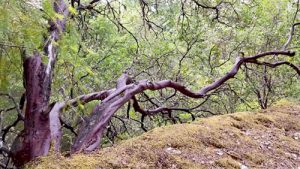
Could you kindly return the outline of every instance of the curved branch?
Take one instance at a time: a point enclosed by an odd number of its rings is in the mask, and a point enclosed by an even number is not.
[[[282,50],[286,50],[287,46],[291,43],[295,30],[295,27],[299,25],[300,25],[300,22],[296,23],[294,23],[291,28],[287,42],[283,45]]]
[[[192,118],[192,120],[195,120],[195,116],[190,112],[192,111],[197,108],[198,108],[202,105],[207,101],[209,97],[206,97],[206,99],[198,105],[194,107],[190,108],[184,108],[168,107],[160,107],[158,106],[157,108],[150,110],[146,110],[141,108],[139,104],[137,98],[136,100],[135,96],[132,98],[133,102],[133,107],[135,111],[140,113],[145,116],[150,116],[154,115],[158,113],[164,112],[181,111],[185,112],[190,114]]]
[[[22,120],[20,116],[18,116],[16,120],[11,124],[7,126],[2,129],[3,134],[2,135],[2,139],[5,143],[6,136],[11,128],[14,127]]]
[[[134,100],[133,107],[142,113],[142,122],[145,115],[151,115],[160,112],[164,111],[169,112],[172,110],[177,110],[189,112],[189,110],[180,108],[170,108],[162,107],[151,110],[146,111],[141,108],[135,98],[135,95],[143,92],[146,90],[150,90],[154,91],[166,88],[172,88],[185,95],[192,98],[203,98],[207,96],[208,92],[216,89],[230,79],[234,77],[237,73],[242,64],[247,63],[252,63],[258,59],[266,56],[273,55],[279,55],[294,56],[295,54],[294,52],[286,51],[271,51],[269,52],[262,53],[249,57],[237,58],[235,63],[230,71],[225,75],[211,84],[204,87],[198,92],[195,92],[188,89],[185,86],[173,81],[169,80],[164,80],[153,83],[147,80],[142,80],[134,83],[126,73],[119,78],[117,82],[117,88],[112,90],[112,91],[100,104],[96,106],[94,110],[84,125],[82,125],[74,144],[71,150],[72,153],[83,151],[92,151],[98,148],[104,131],[105,131],[106,127],[114,113],[120,109],[123,105],[132,99]]]
[[[204,9],[208,9],[213,10],[215,11],[215,15],[213,19],[214,20],[218,21],[219,23],[227,25],[226,24],[225,22],[224,24],[224,22],[220,20],[220,6],[224,3],[226,3],[222,1],[220,2],[215,6],[210,6],[203,4],[200,3],[196,0],[192,0],[192,2],[194,2],[197,6],[202,8]]]
[[[273,63],[266,62],[262,62],[257,61],[253,62],[250,63],[254,63],[259,65],[263,65],[273,68],[275,68],[282,65],[287,65],[289,66],[296,71],[299,76],[300,76],[300,68],[294,64],[287,61],[281,61]]]
[[[108,102],[108,101],[126,91],[130,95],[134,95],[138,93],[142,92],[146,90],[159,90],[165,88],[172,88],[186,96],[193,98],[202,98],[207,95],[208,92],[213,90],[217,88],[236,75],[241,65],[245,63],[250,63],[261,64],[256,60],[265,56],[272,55],[279,55],[294,56],[296,52],[286,51],[270,51],[251,56],[249,57],[237,58],[235,63],[232,69],[224,76],[212,83],[204,87],[198,92],[194,92],[186,88],[185,86],[173,81],[169,80],[164,80],[157,82],[153,83],[147,80],[143,80],[133,84],[131,79],[124,73],[118,80],[118,89],[114,88],[109,90],[102,91],[80,96],[74,99],[67,101],[62,108],[66,108],[68,106],[77,106],[80,102],[80,104],[84,104],[94,100],[101,100],[104,102]],[[284,64],[288,65],[295,69],[299,73],[299,68],[292,64],[288,62],[280,62],[273,66],[275,67]],[[163,109],[158,109],[154,111],[156,112]],[[271,66],[271,64],[267,65]],[[123,98],[127,96],[125,95]],[[131,99],[132,97],[128,98]]]
[[[13,103],[15,105],[14,109],[15,108],[17,112],[19,117],[23,120],[24,120],[24,117],[19,107],[21,106],[19,105],[18,104],[14,98],[10,94],[4,93],[0,93],[0,96],[5,96],[9,98]],[[12,109],[6,109],[8,110],[3,110],[5,111],[9,111]]]
[[[62,127],[64,127],[69,130],[76,136],[77,136],[77,133],[76,133],[74,128],[70,125],[68,124],[64,121],[62,120],[64,119],[60,118],[60,121],[62,125]]]
[[[84,95],[79,96],[71,100],[65,102],[65,104],[63,108],[68,108],[66,107],[71,106],[75,107],[79,105],[79,103],[84,105],[85,104],[92,101],[97,100],[103,100],[109,96],[115,89],[110,89],[112,90],[106,90],[98,92],[96,92]]]
[[[291,43],[294,33],[295,29],[296,26],[300,25],[300,22],[296,23],[295,22],[297,15],[299,11],[299,4],[300,0],[298,0],[297,3],[296,11],[294,15],[293,19],[292,23],[293,21],[292,27],[291,25],[289,36],[287,42],[283,45],[282,50],[286,50],[287,46]]]

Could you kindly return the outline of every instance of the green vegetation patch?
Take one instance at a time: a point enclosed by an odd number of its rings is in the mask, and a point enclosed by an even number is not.
[[[289,168],[293,166],[295,168],[300,166],[300,105],[284,102],[277,105],[269,109],[254,113],[252,112],[243,112],[200,119],[189,124],[178,124],[164,127],[156,128],[138,137],[130,139],[112,147],[105,148],[97,152],[90,154],[77,154],[70,157],[64,157],[59,154],[54,154],[38,159],[26,167],[39,169],[48,168],[78,168],[82,169],[87,168],[239,168],[243,167],[254,168],[272,168],[285,167]]]

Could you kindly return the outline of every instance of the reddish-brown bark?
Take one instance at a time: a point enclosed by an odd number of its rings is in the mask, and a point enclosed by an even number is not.
[[[143,80],[136,83],[132,83],[132,81],[128,75],[124,74],[118,79],[116,89],[110,90],[106,98],[102,98],[102,102],[97,106],[95,108],[90,117],[86,118],[85,121],[81,127],[78,136],[75,141],[72,148],[72,153],[83,151],[92,151],[99,147],[100,142],[103,132],[114,113],[137,94],[141,93],[146,90],[150,90],[154,91],[166,88],[172,88],[186,96],[193,98],[202,98],[206,96],[209,92],[218,88],[227,81],[235,76],[243,63],[256,63],[258,59],[266,56],[273,55],[279,55],[294,56],[295,54],[294,52],[286,51],[271,51],[269,52],[262,53],[249,57],[237,58],[236,62],[231,70],[225,75],[214,82],[204,87],[199,91],[195,92],[188,89],[184,86],[176,82],[169,80],[164,80],[157,82],[153,83],[147,80]],[[172,108],[167,108],[163,107],[152,110],[143,110],[138,104],[135,99],[134,106],[135,110],[145,115],[150,115],[164,111],[168,110],[172,110]],[[294,70],[295,67],[289,64]]]
[[[92,151],[99,147],[102,136],[106,128],[108,123],[115,112],[119,110],[123,105],[132,99],[134,100],[133,108],[144,115],[152,115],[164,111],[180,110],[176,108],[159,107],[153,110],[145,110],[140,107],[134,96],[146,90],[150,90],[154,91],[166,88],[171,88],[186,96],[193,98],[201,98],[205,97],[212,91],[218,88],[223,84],[236,75],[241,66],[246,63],[261,64],[272,67],[276,67],[282,65],[287,65],[293,68],[300,75],[300,71],[298,67],[288,62],[279,62],[273,63],[259,62],[258,59],[270,55],[278,55],[295,56],[294,52],[284,51],[274,51],[262,53],[249,57],[237,58],[236,62],[233,67],[227,74],[196,92],[189,90],[185,86],[170,80],[164,80],[156,82],[152,82],[145,80],[134,83],[128,75],[124,74],[118,79],[116,88],[104,91],[87,94],[66,102],[58,102],[54,104],[49,104],[51,92],[52,74],[55,63],[57,59],[56,56],[57,47],[54,42],[58,41],[61,34],[64,30],[66,19],[68,15],[68,9],[63,0],[55,0],[53,5],[56,12],[64,16],[62,20],[57,19],[50,21],[49,37],[45,45],[45,53],[48,57],[48,64],[42,62],[41,54],[37,53],[30,57],[24,60],[24,78],[26,93],[26,100],[27,100],[24,118],[24,130],[17,137],[12,147],[12,151],[11,155],[16,166],[19,167],[38,156],[47,155],[52,144],[55,151],[59,151],[61,139],[61,126],[59,116],[62,110],[71,106],[77,106],[79,100],[82,105],[93,100],[102,100],[95,108],[89,117],[85,118],[81,125],[80,129],[71,150],[71,153],[86,151]]]
[[[24,129],[17,137],[13,143],[11,151],[12,151],[11,155],[15,165],[19,167],[25,164],[25,163],[38,156],[47,155],[51,144],[51,140],[57,140],[56,138],[60,137],[59,126],[60,122],[57,114],[48,112],[48,109],[51,92],[52,74],[57,55],[56,52],[57,48],[54,43],[58,40],[65,26],[66,18],[68,15],[68,9],[63,0],[55,0],[53,7],[56,12],[64,16],[63,20],[56,19],[50,21],[49,37],[44,46],[45,53],[48,57],[48,64],[43,64],[41,56],[37,51],[33,56],[25,58],[23,66],[24,70],[24,81],[26,92],[26,100],[27,100],[24,118]],[[59,149],[59,146],[55,145],[56,149]]]
[[[50,147],[50,139],[49,118],[41,116],[45,108],[48,104],[50,96],[50,84],[46,78],[47,78],[45,71],[46,67],[42,62],[39,54],[35,54],[35,56],[28,58],[24,61],[24,74],[26,89],[26,98],[27,102],[26,106],[24,124],[24,129],[15,141],[12,148],[13,156],[13,160],[15,161],[15,165],[19,166],[37,156],[46,155]]]

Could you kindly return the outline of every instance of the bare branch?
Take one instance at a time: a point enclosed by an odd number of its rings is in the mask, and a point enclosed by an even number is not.
[[[0,109],[0,112],[6,112],[11,111],[17,108],[15,107],[12,107],[8,108]]]
[[[284,45],[283,44],[282,50],[286,50],[287,46],[291,43],[294,33],[295,29],[296,26],[300,25],[300,22],[295,23],[296,18],[299,11],[299,7],[300,3],[299,5],[300,0],[297,1],[297,6],[296,11],[293,18],[293,22],[292,20],[293,23],[290,29],[290,31],[288,39]]]
[[[89,102],[96,100],[103,100],[107,97],[108,97],[110,93],[111,93],[116,89],[112,89],[110,90],[106,90],[98,92],[96,92],[84,95],[79,96],[71,100],[64,102],[67,104],[62,108],[68,108],[66,107],[71,106],[75,107],[78,106],[79,103],[83,105]]]
[[[62,125],[62,127],[64,127],[69,130],[76,136],[77,136],[77,133],[76,133],[74,128],[70,125],[66,123],[66,122],[61,119],[63,118],[60,118],[60,121]]]
[[[204,9],[208,9],[213,10],[215,11],[215,15],[213,19],[214,20],[218,21],[219,23],[227,25],[227,24],[220,20],[220,8],[222,4],[223,3],[224,3],[223,1],[219,2],[216,6],[210,6],[203,4],[200,3],[196,0],[192,0],[197,6],[202,8]]]
[[[19,115],[21,119],[24,120],[24,117],[19,107],[21,106],[19,105],[18,104],[14,98],[14,97],[9,94],[5,93],[0,93],[0,96],[5,96],[9,98],[13,103],[15,106],[16,111],[17,109],[18,117]]]
[[[289,35],[289,37],[286,43],[283,45],[282,50],[286,50],[287,46],[291,43],[294,33],[295,29],[296,26],[300,25],[300,22],[296,23],[294,23],[291,28]]]
[[[156,82],[151,82],[147,80],[142,80],[134,83],[126,73],[121,76],[117,81],[117,88],[112,90],[110,94],[97,106],[95,108],[93,112],[84,125],[82,125],[71,151],[72,153],[82,151],[92,151],[96,149],[100,143],[105,128],[109,122],[114,113],[118,110],[126,103],[132,99],[134,100],[133,106],[135,110],[142,113],[142,128],[143,126],[143,120],[146,115],[152,115],[161,112],[167,112],[171,116],[170,114],[172,110],[177,110],[181,111],[190,112],[190,109],[178,108],[159,107],[152,110],[143,110],[138,104],[135,98],[135,95],[143,92],[146,90],[150,90],[154,91],[166,88],[172,88],[185,95],[192,98],[202,98],[206,97],[209,92],[218,88],[223,84],[236,75],[240,67],[245,63],[253,63],[259,59],[266,56],[273,55],[278,55],[293,56],[296,54],[294,52],[286,51],[271,51],[269,52],[262,53],[248,57],[237,58],[235,63],[232,69],[225,75],[211,84],[204,87],[199,91],[195,92],[188,89],[185,86],[173,81],[169,80],[164,80]]]
[[[3,134],[2,132],[2,137],[1,137],[4,142],[5,142],[6,136],[12,127],[14,127],[22,120],[20,116],[18,116],[16,120],[11,124],[3,128],[2,130]]]
[[[281,61],[273,63],[264,62],[254,61],[250,63],[252,63],[258,64],[259,65],[263,65],[273,68],[275,68],[282,65],[287,65],[294,69],[300,77],[300,68],[294,64],[287,61]]]

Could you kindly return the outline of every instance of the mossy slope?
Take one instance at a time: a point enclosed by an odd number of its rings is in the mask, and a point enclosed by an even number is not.
[[[90,154],[80,154],[74,155],[70,158],[63,157],[59,155],[53,155],[41,158],[27,167],[32,168],[70,168],[74,169],[95,168],[195,168],[295,168],[300,167],[300,105],[285,103],[266,110],[255,113],[249,112],[244,112],[201,119],[190,124],[180,124],[157,128],[138,137],[127,140],[113,147],[106,148],[96,153]]]

